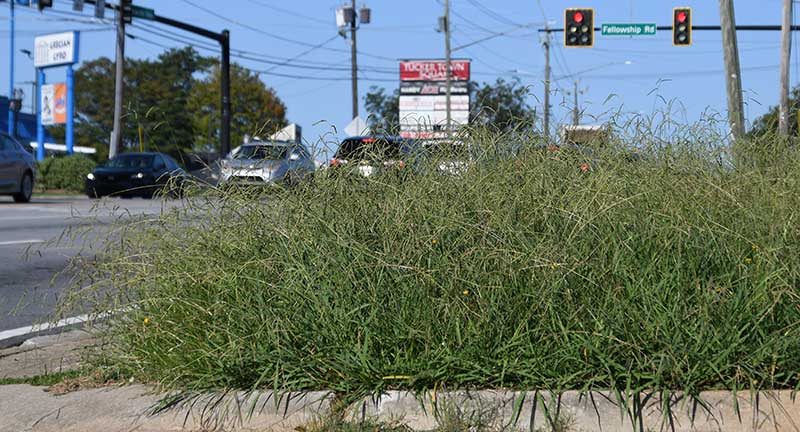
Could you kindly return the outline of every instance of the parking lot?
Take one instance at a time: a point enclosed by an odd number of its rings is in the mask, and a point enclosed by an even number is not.
[[[164,208],[180,205],[180,201],[170,201],[108,198],[93,201],[83,197],[35,197],[29,204],[16,204],[9,198],[0,196],[0,332],[7,330],[40,323],[51,318],[59,297],[68,285],[71,275],[63,272],[70,259],[79,253],[89,254],[106,232],[108,224],[120,218],[157,214]],[[86,228],[92,233],[78,241],[66,240],[55,242],[69,228]]]

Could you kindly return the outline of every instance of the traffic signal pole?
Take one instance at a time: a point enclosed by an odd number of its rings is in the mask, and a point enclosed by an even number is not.
[[[545,76],[544,85],[545,89],[544,100],[544,132],[545,138],[549,138],[550,134],[549,132],[550,110],[550,87],[551,83],[550,76],[551,72],[550,63],[550,33],[546,32],[543,44],[545,51]]]
[[[351,40],[351,81],[352,103],[352,118],[355,119],[358,115],[359,108],[358,107],[358,78],[357,55],[357,21],[356,0],[352,0],[352,11],[353,9],[352,19],[350,24]]]

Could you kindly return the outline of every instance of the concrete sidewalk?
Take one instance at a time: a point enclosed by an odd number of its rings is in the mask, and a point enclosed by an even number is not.
[[[0,350],[0,379],[7,378],[23,378],[50,374],[78,369],[80,365],[81,353],[84,349],[91,348],[96,341],[90,334],[82,330],[72,330],[61,334],[36,337],[27,340],[18,346]]]
[[[740,393],[735,403],[731,392],[719,391],[703,392],[698,401],[675,392],[662,401],[661,395],[640,394],[638,403],[629,399],[627,407],[640,406],[636,413],[625,409],[611,392],[584,393],[569,391],[558,395],[548,392],[493,390],[478,391],[428,392],[421,394],[393,391],[371,396],[336,411],[347,419],[356,422],[367,419],[383,422],[400,422],[417,431],[433,430],[439,425],[459,418],[469,424],[477,419],[492,431],[669,431],[708,431],[731,432],[758,431],[800,431],[800,401],[795,401],[791,391]],[[176,401],[157,413],[155,408],[167,398],[146,385],[114,385],[62,393],[64,386],[57,386],[52,389],[27,385],[0,385],[0,432],[37,431],[97,432],[120,431],[154,432],[171,431],[294,431],[299,427],[330,416],[337,397],[329,392],[275,393],[268,391],[250,393],[242,392],[208,393]],[[0,377],[17,378],[74,369],[80,365],[80,351],[97,343],[90,334],[79,330],[60,335],[34,338],[17,347],[0,351]]]

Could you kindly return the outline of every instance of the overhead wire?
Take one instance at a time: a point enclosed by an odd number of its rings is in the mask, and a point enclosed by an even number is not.
[[[477,0],[466,0],[475,7],[485,15],[491,18],[500,23],[504,24],[513,25],[515,26],[519,24],[499,14],[488,8],[479,1]]]
[[[254,32],[271,38],[285,42],[308,47],[313,47],[314,44],[290,38],[263,30],[263,29],[229,18],[215,11],[200,5],[191,0],[180,0],[189,5],[205,12],[219,19],[224,21]],[[358,52],[364,56],[386,61],[396,61],[397,59],[362,51]],[[349,53],[349,50],[327,47],[326,50],[331,51]]]

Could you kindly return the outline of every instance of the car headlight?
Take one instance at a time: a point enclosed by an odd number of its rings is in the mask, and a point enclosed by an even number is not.
[[[144,178],[144,174],[142,173],[138,173],[136,174],[131,176],[132,179],[140,179]]]
[[[87,179],[91,180],[95,180],[95,177],[93,173],[89,173],[88,175],[87,173]]]

